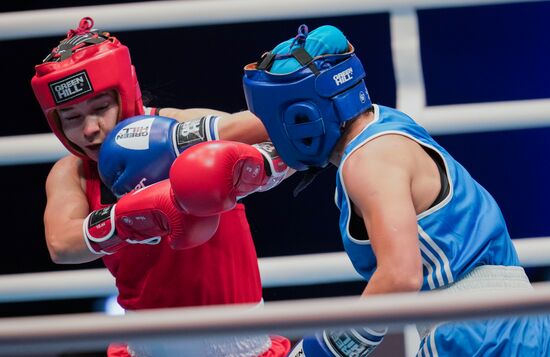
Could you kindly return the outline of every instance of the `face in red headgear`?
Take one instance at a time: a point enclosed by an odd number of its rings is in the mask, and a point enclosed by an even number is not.
[[[88,158],[82,149],[67,139],[62,129],[57,109],[61,106],[70,106],[86,101],[101,93],[114,90],[118,95],[120,109],[118,119],[119,120],[143,114],[143,107],[141,95],[134,68],[132,64],[128,48],[107,33],[102,33],[91,29],[93,22],[90,18],[83,18],[78,29],[69,31],[66,38],[52,52],[43,62],[35,67],[36,72],[31,82],[34,93],[39,102],[53,132],[70,152],[82,158]]]

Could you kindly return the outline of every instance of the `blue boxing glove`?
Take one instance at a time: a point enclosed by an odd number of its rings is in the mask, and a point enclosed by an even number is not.
[[[215,116],[208,116],[180,123],[175,119],[159,116],[140,115],[124,120],[117,124],[105,139],[100,149],[98,166],[101,179],[112,192],[118,197],[136,188],[140,188],[168,178],[170,168],[173,162],[179,154],[189,147],[200,142],[218,139],[217,124],[219,117]]]
[[[332,330],[325,330],[312,336],[307,336],[297,344],[289,354],[288,357],[368,357],[381,342],[387,331],[388,330],[379,331],[368,328],[362,328],[360,329]]]

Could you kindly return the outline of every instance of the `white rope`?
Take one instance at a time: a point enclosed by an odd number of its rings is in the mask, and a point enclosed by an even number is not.
[[[536,100],[524,100],[501,102],[449,105],[426,107],[417,113],[413,112],[408,113],[433,135],[491,131],[532,128],[550,126],[550,99],[538,99]]]
[[[517,129],[550,126],[550,99],[540,99],[538,100],[529,100],[458,105],[452,105],[429,107],[406,113],[413,117],[433,135]],[[6,165],[40,163],[53,162],[69,153],[60,143],[58,139],[52,134],[35,134],[31,135],[12,136],[0,138],[0,165]]]
[[[98,297],[105,296],[116,295],[117,291],[114,279],[107,269],[102,268],[98,269],[84,269],[71,271],[57,272],[48,272],[2,275],[0,277],[0,302],[15,302],[39,300],[49,300],[71,298]]]
[[[347,15],[376,12],[391,12],[392,46],[397,85],[398,107],[414,117],[433,134],[446,134],[550,126],[550,100],[538,100],[431,107],[426,107],[419,52],[415,9],[527,2],[534,0],[396,0],[342,0],[337,2],[321,0],[281,0],[274,3],[251,0],[216,0],[188,1],[182,0],[16,12],[0,14],[0,40],[61,35],[74,26],[76,19],[92,15],[99,27],[115,31],[315,17]],[[138,313],[117,318],[96,314],[87,314],[75,316],[0,319],[0,354],[9,356],[99,348],[114,339],[177,338],[210,337],[214,335],[233,335],[241,333],[279,332],[290,337],[302,335],[313,328],[370,324],[390,325],[398,329],[411,322],[432,322],[457,318],[484,317],[513,313],[546,312],[550,310],[550,287],[542,284],[533,294],[511,292],[501,296],[483,296],[473,300],[467,295],[446,296],[443,300],[425,294],[387,296],[360,301],[355,298],[268,303],[264,310],[252,312],[232,307],[181,309]],[[104,269],[65,272],[26,274],[0,277],[0,302],[99,296],[116,294],[113,277]],[[361,280],[343,252],[311,255],[259,259],[262,282],[265,287],[286,286]],[[51,133],[0,138],[0,165],[24,164],[54,161],[68,153]],[[539,238],[514,241],[524,266],[550,265],[548,239]],[[521,122],[516,115],[522,113]]]
[[[123,4],[75,7],[1,13],[0,18],[0,40],[59,35],[66,33],[67,29],[75,27],[75,21],[85,16],[92,16],[101,29],[107,29],[112,32],[127,30],[137,30],[233,23],[257,21],[284,20],[302,18],[353,15],[364,13],[387,12],[404,8],[413,8],[417,9],[528,2],[540,0],[338,0],[280,0],[274,1],[238,0],[180,0],[178,1],[157,1]]]
[[[29,135],[9,136],[0,138],[0,165],[28,164],[53,162],[64,156],[68,155],[69,153],[54,134],[35,134]]]
[[[319,329],[328,327],[389,326],[391,331],[401,330],[406,324],[415,322],[430,323],[444,321],[539,313],[548,313],[550,309],[550,283],[537,285],[534,290],[508,291],[504,294],[486,293],[469,294],[465,292],[440,296],[436,293],[416,293],[392,294],[361,299],[353,297],[276,302],[266,303],[262,309],[250,309],[249,305],[240,307],[229,306],[185,308],[141,311],[126,315],[113,317],[95,313],[89,314],[11,318],[0,319],[0,354],[11,356],[33,352],[60,352],[66,350],[81,350],[93,348],[103,348],[105,344],[114,341],[138,340],[144,343],[168,338],[182,340],[245,334],[276,333],[295,338]]]
[[[405,112],[412,113],[418,113],[421,109],[425,108],[426,102],[421,58],[420,43],[417,14],[414,8],[406,9],[395,10],[391,13],[390,20],[390,27],[392,55],[393,64],[396,81],[396,94],[397,108]]]
[[[535,0],[449,0],[445,1],[425,0],[343,0],[335,2],[331,0],[284,0],[258,3],[254,0],[210,0],[186,1],[162,1],[15,12],[0,14],[0,40],[37,36],[63,34],[75,25],[75,19],[91,15],[101,27],[113,31],[181,26],[203,25],[249,21],[265,21],[277,19],[304,18],[319,16],[331,16],[386,11],[391,11],[390,21],[392,40],[392,55],[396,77],[397,93],[397,107],[410,115],[434,135],[449,134],[550,126],[550,99],[544,99],[425,107],[425,93],[420,55],[416,9],[439,7],[476,5],[523,2],[530,2]],[[68,153],[51,133],[0,138],[0,165],[43,163],[55,161]]]
[[[73,298],[98,297],[113,295],[117,294],[113,278],[106,269],[87,269],[70,271],[17,274],[0,276],[0,302],[13,302]],[[264,258],[259,258],[259,267],[262,280],[262,286],[266,288],[357,281],[364,279],[356,272],[345,252],[330,253]],[[526,238],[513,240],[521,262],[524,267],[545,266],[550,266],[550,237],[543,238]]]

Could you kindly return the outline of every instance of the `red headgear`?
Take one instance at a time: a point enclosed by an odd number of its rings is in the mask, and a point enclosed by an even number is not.
[[[70,152],[82,158],[88,158],[82,150],[67,139],[62,129],[56,108],[61,105],[73,105],[89,99],[103,91],[114,90],[118,93],[120,109],[118,120],[124,119],[137,115],[144,114],[141,93],[134,68],[132,64],[128,48],[107,33],[100,33],[96,30],[90,30],[94,21],[90,18],[82,18],[78,29],[69,31],[66,38],[52,52],[43,62],[35,67],[36,72],[31,82],[34,93],[39,102],[53,132]]]

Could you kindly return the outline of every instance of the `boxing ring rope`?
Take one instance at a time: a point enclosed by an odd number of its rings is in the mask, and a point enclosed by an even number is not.
[[[374,326],[389,326],[390,331],[400,330],[412,322],[431,323],[453,320],[480,319],[488,317],[546,313],[550,312],[550,283],[541,283],[533,290],[483,294],[458,293],[441,297],[434,293],[405,293],[371,297],[362,300],[355,297],[272,302],[260,309],[249,306],[220,306],[140,311],[123,316],[108,316],[96,313],[39,317],[0,318],[0,355],[12,356],[36,351],[47,352],[58,352],[72,350],[82,351],[97,348],[103,348],[108,342],[137,340],[141,342],[166,341],[172,339],[182,340],[245,334],[272,333],[282,334],[291,338],[297,338],[316,329],[331,327]]]
[[[25,355],[38,351],[42,353],[99,349],[116,339],[129,340],[188,339],[262,332],[279,333],[294,338],[318,328],[369,325],[389,325],[391,330],[401,330],[411,323],[474,318],[519,314],[546,313],[550,311],[550,283],[536,284],[534,292],[508,292],[504,294],[471,295],[457,294],[442,298],[430,293],[388,295],[361,300],[355,297],[276,302],[268,302],[263,309],[248,309],[231,306],[187,308],[141,311],[125,316],[107,316],[99,313],[42,317],[0,318],[0,355],[12,356]],[[337,2],[325,0],[283,0],[259,3],[254,0],[180,0],[0,13],[0,41],[37,37],[62,35],[83,16],[92,16],[98,25],[112,32],[258,21],[282,20],[379,12],[389,12],[393,56],[397,90],[397,107],[407,112],[434,135],[550,126],[550,99],[543,99],[426,107],[416,11],[420,9],[531,2],[536,0],[343,0]],[[9,302],[108,296],[116,293],[113,277],[105,269],[8,275],[0,276],[0,302]],[[266,288],[362,280],[343,252],[310,255],[264,258],[259,259],[262,285]],[[0,138],[0,165],[26,164],[52,162],[68,153],[52,134],[36,134]],[[550,266],[550,237],[514,239],[523,267]]]
[[[550,126],[550,100],[540,99],[494,103],[482,103],[463,105],[450,105],[434,107],[428,107],[421,109],[409,111],[408,112],[433,135],[500,130],[520,129],[537,127]],[[0,137],[0,165],[28,164],[53,162],[69,153],[53,134],[32,134],[24,135]],[[519,112],[523,117],[518,121]]]
[[[337,2],[325,0],[282,0],[275,2],[263,2],[261,6],[254,0],[212,0],[188,1],[163,1],[14,12],[0,13],[0,41],[42,36],[61,35],[69,28],[73,27],[76,20],[84,16],[92,16],[102,27],[114,31],[217,24],[242,22],[344,15],[378,12],[390,12],[390,22],[392,49],[397,89],[397,107],[412,116],[431,133],[435,135],[550,126],[550,99],[539,99],[484,103],[434,106],[426,106],[418,32],[416,10],[420,9],[459,6],[536,2],[536,0],[377,0],[341,0]],[[52,134],[35,134],[0,138],[0,165],[26,164],[52,162],[68,153]],[[517,117],[521,112],[521,120]]]
[[[113,278],[106,269],[82,269],[73,271],[55,272],[46,272],[8,275],[0,275],[0,303],[56,299],[95,297],[114,295],[117,293]],[[264,258],[258,259],[263,288],[269,288],[356,281],[362,280],[361,276],[356,272],[344,252],[327,253]],[[526,238],[513,240],[523,267],[550,266],[550,237]]]
[[[336,2],[329,0],[279,0],[275,2],[259,2],[255,0],[180,0],[178,1],[158,1],[92,6],[88,6],[12,12],[0,14],[0,40],[61,35],[74,26],[75,20],[85,16],[93,17],[103,27],[112,32],[127,30],[141,30],[188,26],[223,24],[257,21],[284,20],[318,17],[328,17],[392,11],[411,8],[420,9],[471,6],[541,1],[539,0],[340,0]]]

